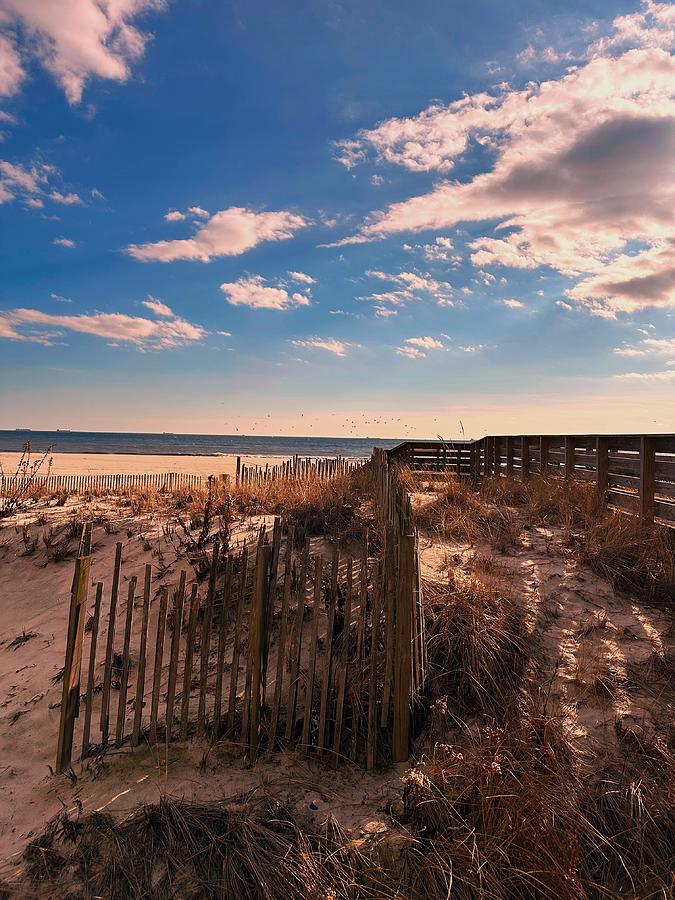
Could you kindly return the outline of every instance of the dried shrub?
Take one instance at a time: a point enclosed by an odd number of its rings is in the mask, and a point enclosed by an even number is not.
[[[517,694],[528,657],[528,650],[523,607],[512,598],[475,578],[467,579],[454,579],[446,586],[431,582],[424,582],[423,591],[429,619],[428,638],[429,657],[432,667],[432,690],[436,696],[448,696],[467,712],[476,710],[500,714]]]
[[[656,606],[671,608],[675,602],[675,531],[663,527],[645,525],[636,517],[609,511],[602,519],[575,537],[574,546],[582,561],[607,578],[617,590],[633,594]]]

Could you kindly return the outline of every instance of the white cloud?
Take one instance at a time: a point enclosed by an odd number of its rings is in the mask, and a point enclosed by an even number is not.
[[[643,373],[632,372],[616,375],[616,379],[625,381],[648,382],[666,382],[675,381],[675,368],[667,370]]]
[[[512,298],[502,299],[502,304],[508,308],[513,309],[521,309],[525,308],[525,304],[517,299]]]
[[[487,348],[485,344],[478,344],[476,345],[470,345],[460,346],[459,350],[465,353],[473,354],[481,351]]]
[[[102,192],[95,187],[91,189],[90,194],[93,199],[100,201],[104,200],[105,198]]]
[[[388,318],[394,316],[398,314],[396,310],[382,306],[375,306],[375,315],[379,318]]]
[[[614,353],[618,355],[629,357],[669,356],[675,353],[675,338],[668,338],[664,339],[647,337],[639,342],[637,345],[631,345],[625,344],[621,346],[614,348]]]
[[[25,72],[20,57],[13,40],[9,36],[0,33],[0,96],[8,97],[17,93],[25,76]]]
[[[358,345],[332,338],[326,338],[314,337],[306,340],[296,339],[289,341],[294,347],[305,349],[314,349],[324,351],[343,358],[349,350]]]
[[[188,208],[188,213],[197,217],[206,219],[210,217],[210,213],[206,210],[198,206],[192,206]]]
[[[64,205],[83,205],[83,202],[77,193],[71,192],[65,194],[56,190],[52,190],[49,196],[55,202]]]
[[[253,275],[240,278],[235,282],[221,284],[220,288],[226,296],[228,301],[231,305],[246,306],[257,309],[264,309],[285,310],[299,306],[307,306],[310,302],[309,297],[299,292],[291,293],[279,283],[275,285],[269,285],[261,275]]]
[[[0,312],[0,337],[11,340],[35,342],[49,345],[62,335],[60,330],[71,331],[101,337],[111,341],[131,344],[141,350],[152,350],[171,349],[199,341],[207,334],[202,327],[188,322],[169,311],[171,317],[157,320],[117,313],[99,313],[75,315],[54,315],[31,309],[22,308]]]
[[[226,331],[221,331],[223,330],[215,332],[219,335],[226,337],[231,337],[233,333]]]
[[[60,237],[53,240],[52,243],[57,246],[71,249],[77,246],[76,242],[72,239],[63,237]]]
[[[395,352],[399,355],[413,359],[426,358],[427,353],[417,348],[409,346],[400,346],[395,348]]]
[[[22,36],[19,48],[21,60],[14,59],[15,68],[34,56],[62,87],[70,104],[80,103],[86,80],[96,77],[124,82],[130,77],[130,65],[143,55],[148,36],[132,24],[133,19],[145,12],[166,8],[162,0],[51,0],[0,0],[0,25],[6,30],[5,38]],[[18,88],[17,76],[10,73],[8,84],[12,92]]]
[[[57,302],[64,303],[71,303],[72,300],[56,293],[51,293],[50,296],[51,299]]]
[[[375,174],[371,176],[371,183],[375,186],[382,186],[386,180],[381,175]]]
[[[405,271],[398,273],[388,273],[377,270],[370,270],[365,273],[367,277],[390,282],[397,286],[397,290],[369,294],[367,298],[379,304],[390,303],[394,305],[401,305],[410,300],[416,299],[420,294],[431,296],[440,306],[452,306],[452,285],[448,282],[436,280],[427,273],[423,274]]]
[[[167,222],[174,222],[183,221],[187,218],[185,214],[177,210],[169,210],[164,216],[164,220]]]
[[[425,350],[442,349],[444,345],[442,342],[430,336],[424,336],[420,337],[405,338],[403,343]]]
[[[317,283],[316,279],[309,275],[305,273],[296,271],[289,271],[288,276],[294,281],[299,283],[303,283],[309,285],[313,285]]]
[[[126,252],[134,258],[142,262],[188,260],[207,262],[216,257],[239,255],[265,241],[275,241],[289,239],[299,230],[310,225],[307,219],[287,211],[269,212],[257,212],[244,208],[232,207],[226,210],[218,212],[196,230],[194,236],[190,238],[127,246]]]
[[[158,316],[165,318],[175,318],[175,315],[171,308],[162,301],[149,296],[149,298],[141,301],[141,304]]]
[[[654,246],[641,252],[619,255],[606,264],[600,272],[582,280],[565,293],[569,298],[596,315],[614,317],[618,313],[630,313],[649,307],[675,307],[675,238],[657,242]]]

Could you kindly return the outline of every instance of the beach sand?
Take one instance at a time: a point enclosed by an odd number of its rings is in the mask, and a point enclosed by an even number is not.
[[[111,474],[152,474],[175,473],[207,476],[211,474],[235,474],[237,455],[207,456],[119,454],[77,453],[54,453],[51,457],[51,474],[60,475]],[[21,454],[17,452],[0,452],[0,466],[5,475],[11,475],[15,473]],[[263,457],[251,456],[241,456],[242,464],[249,466],[254,465],[275,465],[280,462],[284,461],[289,457],[267,456]],[[47,463],[40,470],[44,475],[47,471]],[[40,457],[34,455],[33,460]]]

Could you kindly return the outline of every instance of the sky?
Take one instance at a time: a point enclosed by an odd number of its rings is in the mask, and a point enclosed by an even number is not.
[[[674,432],[675,414],[675,4],[653,2],[486,0],[471,2],[377,0],[0,0],[0,428],[448,438],[496,433]]]

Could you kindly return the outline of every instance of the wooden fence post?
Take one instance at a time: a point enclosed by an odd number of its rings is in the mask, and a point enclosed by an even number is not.
[[[573,437],[569,436],[565,436],[564,440],[565,452],[565,477],[570,478],[574,477],[575,471],[575,442]]]
[[[521,436],[521,476],[522,480],[527,480],[530,475],[530,441],[529,436]]]
[[[604,506],[607,502],[608,484],[608,466],[609,468],[608,453],[609,441],[607,436],[596,436],[596,487],[597,493]]]
[[[268,590],[268,575],[272,550],[268,544],[259,544],[255,565],[248,638],[249,646],[250,686],[250,694],[248,698],[248,708],[249,736],[243,736],[244,743],[248,745],[247,752],[250,762],[255,762],[260,734],[260,720],[263,692],[262,678],[263,674],[267,594]]]
[[[112,661],[114,649],[114,643],[116,624],[116,614],[121,565],[122,543],[118,541],[116,548],[109,614],[104,675],[102,703],[101,710],[101,722],[102,742],[105,747],[108,741],[110,696],[112,672]]]
[[[393,705],[392,757],[393,763],[407,761],[409,753],[411,682],[411,656],[412,622],[414,595],[414,552],[415,540],[412,534],[400,535],[400,544],[396,602]]]
[[[548,474],[550,440],[549,436],[540,436],[540,474],[544,476]]]
[[[514,438],[509,435],[506,439],[506,473],[507,477],[513,477],[514,467]]]
[[[56,764],[56,774],[62,774],[70,767],[75,719],[79,712],[80,678],[84,624],[84,612],[86,608],[91,560],[91,523],[86,523],[83,527],[78,556],[76,560],[72,585],[63,680],[60,720]]]
[[[653,523],[655,510],[655,442],[653,436],[641,436],[640,441],[640,519],[645,523]]]
[[[90,733],[95,673],[96,654],[103,586],[103,582],[98,582],[96,590],[95,608],[93,617],[89,657],[87,688],[85,704],[85,714],[81,757],[84,758],[88,755],[90,743]]]

